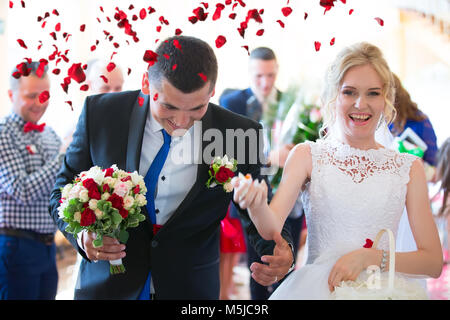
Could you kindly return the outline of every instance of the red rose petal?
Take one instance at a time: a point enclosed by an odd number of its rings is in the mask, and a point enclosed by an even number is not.
[[[280,20],[275,21],[278,22],[283,29],[285,26],[285,24]]]
[[[131,71],[132,71],[131,68],[128,68],[127,75],[130,75]]]
[[[206,74],[205,76],[203,73],[198,73],[198,74],[205,83],[207,80]]]
[[[377,17],[375,18],[374,18],[379,24],[380,26],[384,26],[384,22],[381,18]]]
[[[142,97],[138,97],[138,102],[140,107],[142,107],[144,103],[144,100],[146,100]]]
[[[110,72],[114,70],[116,66],[115,63],[111,62],[107,65],[107,71]]]
[[[203,8],[201,7],[199,7],[195,9],[194,8],[193,13],[194,13],[196,18],[201,21],[205,21],[208,15],[208,13],[205,13]]]
[[[221,14],[222,10],[226,7],[223,4],[219,3],[216,4],[216,9],[213,15],[213,16],[212,20],[214,21],[219,19],[221,16]]]
[[[196,16],[192,16],[187,19],[193,24],[195,24],[198,20]]]
[[[42,77],[45,71],[45,68],[48,63],[49,62],[45,59],[40,59],[40,63],[36,71],[36,75],[40,78]]]
[[[52,71],[53,74],[58,75],[60,74],[60,69],[56,68]]]
[[[89,87],[89,85],[87,84],[85,84],[81,86],[80,89],[82,91],[88,91]]]
[[[316,41],[315,40],[314,44],[316,52],[320,50],[321,44],[320,42]]]
[[[264,29],[261,29],[257,31],[256,34],[258,36],[262,36],[264,33]]]
[[[178,28],[175,30],[175,35],[179,35],[182,34],[182,30]]]
[[[39,95],[39,101],[42,105],[44,103],[49,99],[50,95],[48,91],[46,90],[42,92]]]
[[[160,32],[161,30],[161,26],[157,26],[156,29],[157,32]]]
[[[308,14],[306,11],[304,14],[304,20],[306,20],[308,16]]]
[[[148,9],[148,14],[152,14],[153,13],[157,11],[153,8],[154,7],[149,6]]]
[[[350,9],[349,11],[349,15],[351,15],[353,13],[354,9]]]
[[[219,48],[223,46],[226,42],[226,38],[224,36],[220,35],[219,35],[215,41],[216,47]]]
[[[230,19],[234,20],[235,19],[237,14],[235,13],[231,13],[229,16]]]
[[[366,242],[363,247],[366,248],[372,248],[373,245],[373,241],[370,239],[366,239]]]
[[[65,101],[65,103],[69,104],[71,108],[72,112],[73,110],[72,101]]]
[[[157,59],[158,55],[154,52],[151,50],[146,50],[146,51],[144,55],[143,60],[148,63],[149,63],[149,66],[155,65],[153,64],[157,62]]]
[[[17,39],[17,41],[21,47],[25,48],[26,50],[27,48],[27,47],[25,43],[22,39]]]
[[[249,48],[247,45],[243,45],[245,46],[241,46],[245,49],[246,49],[246,50],[248,54],[249,55],[250,55]]]
[[[102,79],[105,83],[108,83],[108,79],[103,75],[100,75],[100,79],[101,77]]]
[[[289,16],[292,12],[293,11],[292,8],[288,7],[284,7],[283,9],[282,7],[282,12],[285,17]]]
[[[81,67],[81,63],[77,63],[76,65],[75,63],[69,68],[68,73],[69,77],[79,83],[81,83],[86,80],[86,76],[82,68]]]
[[[25,2],[22,0],[21,1],[22,8],[25,8]]]
[[[95,50],[96,50],[96,46],[94,45],[93,44],[90,48],[91,52]]]
[[[177,49],[181,50],[182,49],[180,44],[178,40],[176,39],[173,40],[173,44]]]
[[[54,15],[59,16],[59,11],[58,13],[57,9],[54,9],[52,12]]]
[[[61,24],[59,23],[57,23],[55,27],[55,31],[58,32],[61,30]]]
[[[204,9],[208,9],[209,5],[210,4],[203,2],[199,2],[206,8]]]
[[[153,100],[156,101],[158,100],[158,93],[155,93],[153,97]]]
[[[177,68],[177,64],[175,64],[172,66],[172,70],[175,70]]]
[[[13,3],[12,1],[9,1],[9,8],[12,9],[14,4]]]
[[[83,32],[85,31],[86,25],[84,24],[80,26],[80,31]]]
[[[335,37],[333,37],[330,42],[330,46],[331,46],[335,44]]]
[[[141,20],[144,20],[146,18],[147,14],[147,12],[145,8],[143,8],[142,10],[141,8],[139,15]]]

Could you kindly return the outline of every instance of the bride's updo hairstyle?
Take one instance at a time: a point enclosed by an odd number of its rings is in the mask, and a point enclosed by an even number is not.
[[[320,131],[320,136],[323,138],[328,136],[330,129],[336,120],[334,107],[344,77],[347,71],[353,67],[369,64],[373,67],[380,77],[383,83],[382,93],[385,100],[385,106],[384,115],[385,121],[389,124],[395,117],[396,112],[394,107],[395,95],[395,82],[391,71],[379,48],[367,42],[361,42],[345,48],[338,54],[336,58],[326,71],[324,88],[321,97],[323,121],[323,125]]]

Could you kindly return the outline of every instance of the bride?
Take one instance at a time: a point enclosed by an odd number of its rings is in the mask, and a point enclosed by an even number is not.
[[[419,276],[439,277],[443,266],[442,252],[437,230],[431,214],[423,165],[420,158],[385,148],[376,141],[375,134],[377,127],[392,120],[395,115],[393,104],[395,90],[392,74],[380,50],[375,46],[363,42],[344,49],[338,55],[326,74],[323,102],[325,137],[317,141],[299,144],[290,152],[277,193],[268,206],[267,201],[267,185],[251,179],[233,178],[234,199],[243,209],[248,207],[249,215],[263,238],[272,241],[279,233],[301,190],[308,228],[308,258],[306,265],[291,273],[272,295],[270,299],[330,299],[336,286],[340,286],[342,281],[356,280],[362,271],[373,265],[381,266],[381,273],[388,271],[389,263],[381,260],[387,256],[388,241],[381,241],[378,248],[365,248],[366,239],[374,239],[380,229],[388,228],[395,232],[406,204],[410,225],[418,250],[411,252],[396,252],[395,257],[395,270],[401,273]]]

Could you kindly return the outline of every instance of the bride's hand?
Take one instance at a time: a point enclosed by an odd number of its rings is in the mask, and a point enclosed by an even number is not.
[[[343,256],[336,262],[331,271],[329,275],[328,282],[330,292],[333,292],[335,287],[340,285],[342,281],[346,281],[348,280],[355,281],[360,273],[366,268],[366,263],[368,256],[369,250],[362,248],[351,252]]]
[[[257,180],[253,180],[249,174],[244,177],[241,173],[239,176],[232,179],[231,183],[234,189],[234,194],[233,198],[236,203],[238,203],[241,209],[254,209],[259,207],[267,203],[267,199],[268,189],[267,185],[263,179],[261,183]]]

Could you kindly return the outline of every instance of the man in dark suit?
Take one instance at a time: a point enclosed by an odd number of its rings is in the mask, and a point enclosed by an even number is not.
[[[233,192],[226,193],[222,186],[207,188],[209,166],[213,157],[226,155],[238,159],[238,172],[251,172],[253,177],[260,177],[261,160],[252,158],[260,152],[259,141],[250,141],[225,149],[226,143],[216,143],[230,130],[257,132],[260,127],[257,123],[237,115],[209,102],[214,90],[217,74],[217,62],[213,51],[207,43],[192,37],[176,36],[161,42],[155,53],[149,51],[145,54],[150,66],[143,78],[141,91],[114,93],[87,97],[76,131],[53,189],[50,206],[51,213],[59,228],[83,257],[75,290],[75,299],[219,299],[219,223],[225,216]],[[120,168],[130,172],[136,171],[147,178],[165,146],[169,146],[167,157],[156,177],[157,181],[155,193],[147,192],[147,200],[155,205],[145,209],[148,218],[136,228],[129,229],[130,236],[126,245],[104,236],[104,245],[98,249],[93,246],[94,234],[82,232],[78,241],[64,231],[66,225],[58,216],[57,210],[61,196],[60,188],[71,181],[79,173],[95,165],[105,168],[115,164]],[[246,212],[241,210],[243,222],[257,251],[267,256],[269,264],[259,264],[256,273],[259,281],[277,281],[286,275],[293,263],[293,253],[288,243],[292,242],[289,232],[283,231],[283,239],[267,244],[257,233]],[[127,272],[117,275],[109,275],[109,261],[122,258]],[[187,155],[188,161],[179,161],[180,150]]]
[[[252,50],[249,59],[249,67],[250,87],[243,90],[231,90],[223,93],[220,99],[219,104],[229,110],[259,122],[263,122],[266,130],[271,130],[273,126],[273,121],[278,111],[277,107],[282,93],[275,87],[275,83],[278,72],[278,65],[276,57],[274,53],[270,48],[264,47],[260,47]],[[286,224],[290,231],[293,238],[293,251],[297,253],[303,218],[301,202],[298,200],[295,206],[287,220]],[[278,149],[270,145],[271,139],[267,139],[268,165],[275,167],[283,167],[289,153],[294,144],[287,144],[281,145]],[[267,299],[278,284],[277,282],[274,286],[263,285],[257,282],[251,276],[250,281],[250,291],[252,300],[263,300]],[[252,270],[252,264],[260,262],[260,255],[256,252],[252,246],[247,246],[247,259],[248,267]],[[232,206],[230,216],[235,217],[238,215],[236,207]]]

